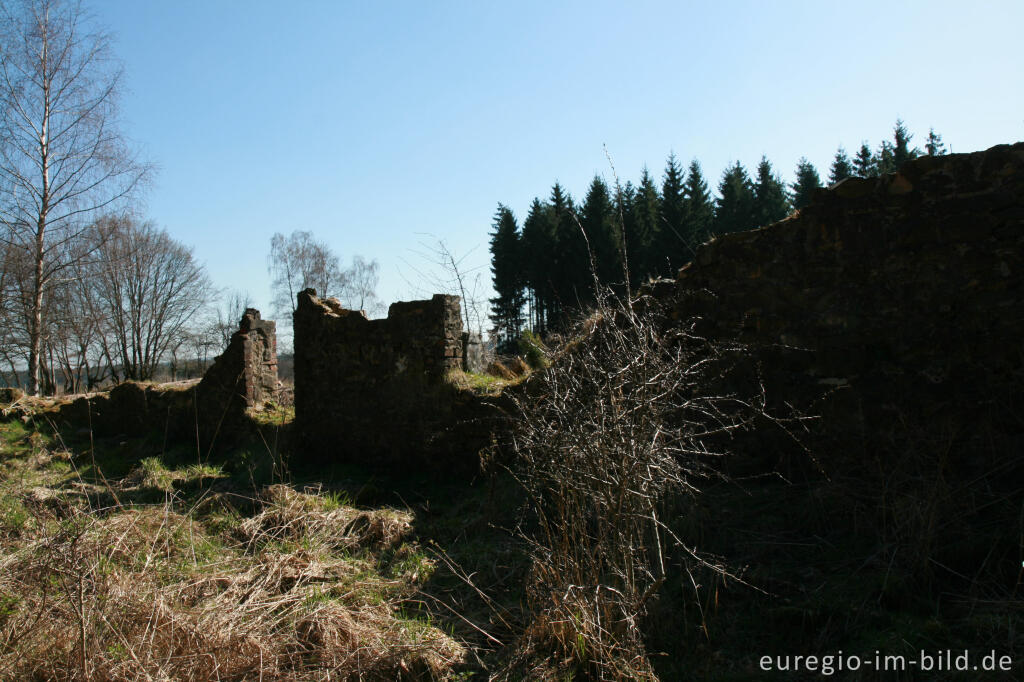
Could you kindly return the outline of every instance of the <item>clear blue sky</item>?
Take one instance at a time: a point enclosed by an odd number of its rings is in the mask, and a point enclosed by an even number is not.
[[[425,232],[444,239],[488,277],[488,231],[498,201],[509,205],[521,219],[534,196],[546,196],[557,178],[580,200],[595,172],[612,177],[602,146],[606,144],[621,178],[636,180],[645,163],[659,179],[670,150],[685,163],[697,157],[714,188],[724,167],[737,159],[751,169],[765,153],[788,182],[801,155],[810,159],[824,176],[838,144],[853,152],[866,139],[874,148],[901,116],[922,146],[930,125],[958,152],[1024,139],[1024,2],[1009,2],[596,2],[322,2],[85,0],[89,9],[116,37],[115,50],[127,69],[122,111],[125,131],[160,168],[144,206],[147,216],[193,248],[219,287],[247,290],[259,308],[270,312],[266,260],[271,234],[306,228],[328,242],[345,262],[355,253],[381,262],[379,295],[387,302],[415,297],[416,276],[405,263],[423,266],[413,251]]]

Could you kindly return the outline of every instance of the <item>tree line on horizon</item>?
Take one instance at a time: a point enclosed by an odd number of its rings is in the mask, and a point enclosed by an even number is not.
[[[632,289],[651,277],[667,276],[692,259],[698,246],[718,235],[754,229],[772,223],[807,205],[822,182],[817,169],[805,157],[798,160],[794,183],[787,185],[764,155],[752,176],[738,160],[724,170],[714,197],[696,158],[685,169],[673,152],[669,154],[659,185],[645,166],[638,182],[610,185],[596,174],[580,204],[556,180],[547,199],[534,198],[521,225],[510,208],[499,202],[490,231],[491,273],[496,296],[490,300],[491,319],[500,348],[513,349],[524,328],[541,335],[563,328],[573,314],[594,302],[598,283],[623,291],[627,282]],[[941,137],[931,128],[923,151],[910,145],[912,137],[902,120],[896,120],[892,140],[883,140],[873,151],[866,141],[852,157],[840,145],[829,168],[828,185],[850,177],[874,177],[893,172],[904,162],[923,154],[940,155],[947,153]]]

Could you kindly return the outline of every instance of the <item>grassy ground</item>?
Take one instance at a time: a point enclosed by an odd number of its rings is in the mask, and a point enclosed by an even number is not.
[[[87,430],[57,435],[43,413],[0,418],[0,679],[221,680],[485,680],[502,671],[505,679],[585,679],[586,669],[549,660],[548,668],[524,666],[519,674],[507,667],[532,627],[526,606],[532,568],[513,529],[525,527],[518,488],[502,476],[390,478],[342,466],[305,471],[289,466],[291,408],[276,408],[257,414],[258,436],[220,461],[204,460],[188,445],[169,445],[161,435],[92,439]],[[643,626],[649,659],[661,680],[817,679],[821,674],[767,674],[758,668],[760,656],[837,654],[918,656],[920,650],[1010,654],[1014,672],[989,674],[985,679],[1015,679],[1024,656],[1017,556],[987,555],[973,546],[1009,548],[1022,529],[1017,489],[972,502],[963,493],[930,485],[914,489],[909,477],[885,479],[900,496],[883,508],[874,488],[861,481],[737,474],[732,482],[710,482],[668,515],[679,538],[736,577],[697,568],[683,554],[665,557],[669,570]],[[948,512],[927,523],[934,542],[914,544],[923,499],[946,509],[978,507],[973,516]],[[889,674],[836,674],[839,679],[978,679],[978,672],[939,674],[911,670]],[[467,387],[487,394],[501,389],[493,381],[466,376]],[[1006,563],[1010,570],[980,572]],[[874,517],[886,519],[882,534]]]
[[[356,475],[337,475],[331,488],[285,471],[275,449],[288,413],[264,415],[261,439],[222,462],[199,461],[189,447],[166,449],[161,438],[91,440],[87,434],[60,437],[42,418],[0,420],[0,679],[459,679],[482,666],[474,646],[494,649],[490,607],[447,565],[453,561],[494,565],[489,539],[481,549],[478,530],[495,533],[483,520],[489,492],[481,486],[440,510],[424,496],[404,505],[391,485]]]

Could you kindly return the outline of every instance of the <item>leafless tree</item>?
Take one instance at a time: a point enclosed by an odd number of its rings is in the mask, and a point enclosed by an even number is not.
[[[89,29],[81,6],[72,0],[0,0],[0,217],[5,241],[29,256],[32,265],[27,290],[28,391],[38,393],[41,357],[47,328],[44,301],[48,290],[68,266],[65,246],[82,238],[99,212],[108,211],[131,196],[151,170],[135,158],[118,130],[116,115],[121,69],[112,58],[107,34]]]
[[[251,298],[247,292],[232,290],[222,297],[214,312],[212,323],[212,334],[221,342],[221,348],[226,348],[230,341],[232,336],[238,329],[239,323],[247,309],[252,307]]]
[[[19,307],[21,286],[26,271],[24,254],[13,248],[8,242],[0,242],[0,317],[0,352],[6,366],[3,379],[6,384],[14,386],[21,386],[19,368],[23,360],[23,340],[18,333],[20,325]]]
[[[425,265],[405,264],[416,274],[419,285],[405,279],[415,290],[419,296],[428,296],[434,293],[442,293],[460,296],[462,304],[463,322],[467,331],[474,331],[482,335],[484,315],[487,299],[484,291],[480,271],[484,265],[471,266],[468,261],[474,250],[459,255],[449,247],[445,240],[431,235],[425,235],[426,239],[420,242],[419,247],[413,251]]]
[[[296,306],[298,293],[307,288],[315,288],[320,297],[339,297],[344,293],[345,277],[340,267],[338,258],[324,242],[317,241],[310,231],[295,231],[288,237],[276,232],[271,239],[271,249],[268,259],[268,272],[272,276],[273,304],[278,320],[286,325],[290,324],[291,316]]]
[[[376,289],[379,282],[379,264],[375,259],[368,261],[361,256],[357,255],[353,257],[351,266],[345,272],[345,284],[343,303],[346,307],[355,310],[362,310],[371,315],[377,315],[383,312],[384,306],[376,294]]]
[[[52,282],[44,299],[44,317],[48,322],[48,329],[43,341],[43,350],[40,368],[42,389],[48,393],[62,389],[67,392],[91,390],[110,376],[110,364],[103,349],[109,345],[109,323],[107,313],[96,305],[99,248],[111,228],[109,219],[93,225],[89,233],[82,239],[66,243],[60,259],[67,264],[61,276]],[[27,319],[30,306],[23,306]]]
[[[100,328],[100,321],[85,313],[81,298],[83,291],[76,283],[66,282],[50,288],[47,298],[47,316],[51,323],[51,329],[45,340],[43,358],[41,363],[42,387],[46,393],[56,392],[59,384],[66,392],[77,393],[89,383],[91,351],[94,346],[95,336]]]
[[[220,333],[215,324],[206,324],[185,329],[176,337],[169,350],[171,354],[169,361],[172,380],[201,377],[217,355],[223,351],[224,347],[221,343]]]
[[[139,224],[130,218],[110,218],[110,232],[98,249],[99,254],[96,293],[97,306],[109,321],[117,363],[122,367],[125,378],[142,380],[151,379],[168,352],[194,321],[197,314],[207,303],[211,285],[203,267],[194,260],[191,250],[173,239],[165,232],[148,223]]]

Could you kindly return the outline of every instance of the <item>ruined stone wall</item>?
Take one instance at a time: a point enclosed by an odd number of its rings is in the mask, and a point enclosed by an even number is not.
[[[275,399],[278,390],[275,322],[261,319],[259,310],[247,309],[226,348],[197,384],[152,385],[128,382],[115,386],[109,393],[78,399],[61,409],[61,417],[67,424],[91,429],[98,435],[141,435],[154,430],[164,431],[169,438],[194,442],[198,437],[201,448],[207,452],[232,445],[250,427],[246,411],[263,409],[266,402]]]
[[[229,439],[232,432],[245,427],[247,410],[262,410],[267,402],[275,399],[280,387],[277,375],[276,325],[274,321],[262,320],[258,309],[246,309],[237,331],[233,334],[225,351],[217,357],[196,388],[195,400],[200,418],[200,440],[212,442],[221,437]]]
[[[430,300],[393,303],[386,319],[369,320],[360,312],[343,309],[335,299],[319,299],[313,289],[300,292],[294,320],[296,428],[304,453],[330,462],[349,461],[372,466],[421,463],[453,454],[464,444],[454,436],[474,414],[471,398],[444,380],[447,371],[464,367],[464,342],[458,297],[437,294]],[[475,452],[470,452],[464,459],[471,460]]]
[[[473,332],[463,332],[462,337],[462,347],[463,351],[462,360],[462,369],[467,372],[481,373],[485,370],[484,353],[484,346],[482,340],[479,335]]]
[[[827,190],[819,190],[812,204],[788,219],[762,229],[721,237],[699,248],[694,261],[680,270],[674,288],[706,293],[680,300],[684,305],[707,314],[717,327],[736,331],[744,338],[814,349],[813,372],[820,376],[851,379],[869,372],[911,373],[930,385],[965,379],[974,373],[970,363],[981,362],[987,371],[1019,369],[1018,345],[1006,342],[1024,333],[1024,142],[977,153],[922,158],[906,164],[898,173],[870,179],[850,178]]]
[[[739,338],[749,344],[739,396],[765,386],[769,405],[783,415],[790,403],[819,418],[789,426],[807,448],[806,452],[774,426],[735,436],[725,445],[737,455],[723,461],[735,478],[770,480],[769,472],[782,474],[774,491],[796,509],[774,508],[763,530],[808,547],[787,555],[787,563],[813,565],[832,541],[868,548],[863,566],[879,575],[904,577],[877,592],[878,603],[900,604],[910,592],[1011,594],[1020,577],[1021,497],[1024,486],[1024,220],[1024,143],[974,153],[916,159],[880,179],[850,179],[817,194],[811,204],[786,220],[752,232],[722,236],[699,249],[694,261],[656,289],[680,321],[701,317],[695,329],[713,337]],[[710,542],[710,551],[729,555],[732,549]]]
[[[275,398],[279,389],[277,372],[276,325],[274,321],[262,320],[259,310],[247,308],[240,322],[238,331],[233,334],[225,351],[218,357],[204,375],[197,389],[201,399],[211,409],[231,409],[238,413],[250,409],[262,410],[266,402]]]
[[[676,317],[702,316],[704,332],[757,344],[762,371],[775,377],[776,394],[795,391],[808,395],[839,389],[812,409],[823,413],[833,453],[849,453],[854,442],[865,457],[914,446],[909,439],[947,438],[957,442],[960,462],[988,456],[958,438],[1014,438],[1020,432],[1024,390],[1024,143],[974,153],[922,158],[907,163],[896,173],[873,179],[849,179],[817,194],[810,205],[787,219],[759,230],[723,236],[699,248],[694,261],[679,272],[675,282],[659,284],[657,291],[674,299]]]

